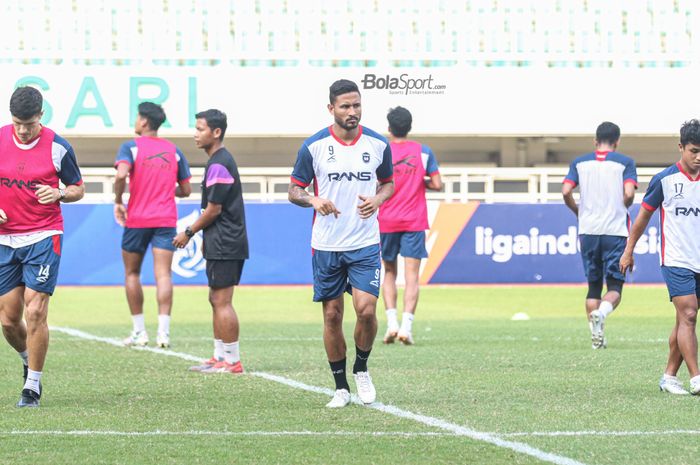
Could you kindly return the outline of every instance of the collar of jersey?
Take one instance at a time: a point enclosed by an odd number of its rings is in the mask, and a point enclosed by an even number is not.
[[[683,169],[683,168],[680,162],[677,162],[676,165],[681,173],[685,175],[690,181],[696,182],[700,180],[700,173],[697,175],[695,179],[691,177],[691,175]]]
[[[34,139],[30,140],[28,143],[24,144],[20,142],[15,133],[14,128],[12,133],[14,142],[16,146],[22,150],[29,150],[35,147],[38,143],[41,136],[43,132],[43,125],[42,128]]]
[[[358,127],[358,133],[356,137],[349,143],[344,142],[344,141],[337,137],[333,130],[332,124],[329,128],[330,133],[335,140],[341,144],[345,146],[350,146],[355,145],[361,136],[362,134],[362,127],[360,124]]]

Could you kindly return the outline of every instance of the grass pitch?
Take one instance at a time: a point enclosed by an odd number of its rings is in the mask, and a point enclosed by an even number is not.
[[[278,463],[331,464],[424,464],[447,463],[492,464],[574,463],[595,464],[697,464],[699,398],[660,394],[656,385],[666,363],[668,334],[675,318],[664,287],[627,286],[621,307],[605,322],[609,349],[593,351],[583,309],[584,287],[531,287],[432,287],[423,289],[414,328],[416,346],[382,345],[385,317],[380,303],[380,331],[369,363],[380,403],[437,421],[429,424],[393,414],[390,408],[378,410],[355,405],[334,412],[323,407],[330,397],[261,378],[252,373],[266,373],[313,387],[334,387],[323,349],[320,305],[312,303],[310,288],[238,288],[233,299],[241,321],[241,353],[246,375],[203,375],[185,370],[192,363],[176,356],[129,349],[53,331],[44,378],[45,391],[40,410],[15,409],[21,385],[20,359],[7,344],[0,351],[0,463],[5,464],[273,464]],[[129,333],[130,321],[122,288],[59,288],[51,303],[49,322],[54,327],[73,328],[101,338],[121,339]],[[212,350],[210,313],[206,288],[182,287],[176,289],[171,338],[174,352],[208,359]],[[530,455],[442,427],[440,422],[537,450]],[[153,289],[147,289],[147,327],[154,340],[156,323]],[[347,301],[345,331],[350,349],[354,314]],[[512,314],[527,312],[529,321],[510,321]],[[355,353],[349,350],[349,368]],[[679,374],[687,382],[687,370]]]

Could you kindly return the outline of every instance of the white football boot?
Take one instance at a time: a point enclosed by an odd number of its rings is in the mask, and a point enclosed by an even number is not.
[[[326,404],[326,408],[341,408],[347,406],[350,402],[351,395],[347,389],[337,389],[331,401]]]
[[[125,346],[139,346],[143,347],[148,345],[149,339],[146,331],[142,331],[138,332],[133,331],[130,335],[122,341]]]
[[[607,346],[607,342],[604,336],[604,321],[605,319],[602,314],[599,310],[593,310],[590,315],[590,324],[591,332],[592,348],[595,349],[605,348]]]
[[[357,394],[361,401],[365,404],[369,404],[373,403],[376,399],[376,391],[371,378],[368,372],[364,371],[365,372],[358,372],[353,375],[354,377],[357,389]]]
[[[663,374],[659,382],[659,387],[660,391],[665,392],[676,395],[686,395],[691,394],[686,390],[685,390],[681,381],[676,377],[668,377]]]

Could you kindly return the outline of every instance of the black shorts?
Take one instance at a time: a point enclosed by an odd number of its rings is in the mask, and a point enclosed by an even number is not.
[[[245,260],[239,259],[233,260],[206,260],[206,273],[209,287],[215,289],[231,287],[239,284]]]

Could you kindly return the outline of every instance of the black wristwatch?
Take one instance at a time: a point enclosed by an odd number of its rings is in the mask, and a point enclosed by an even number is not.
[[[188,238],[192,238],[195,234],[192,230],[189,226],[185,228],[185,234]]]

